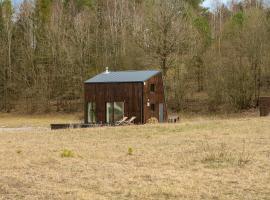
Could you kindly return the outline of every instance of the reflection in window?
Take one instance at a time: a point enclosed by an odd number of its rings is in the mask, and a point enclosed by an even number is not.
[[[124,116],[124,102],[114,102],[114,122],[121,120]]]
[[[112,123],[113,121],[113,103],[109,102],[107,102],[106,105],[106,122],[108,123]]]
[[[121,120],[124,116],[124,102],[107,102],[106,105],[106,121],[107,123],[111,123]]]
[[[96,123],[96,103],[94,102],[88,102],[88,123]]]

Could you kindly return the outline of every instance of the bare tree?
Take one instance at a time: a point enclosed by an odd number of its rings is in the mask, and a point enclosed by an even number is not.
[[[157,59],[159,65],[165,77],[166,77],[169,69],[172,65],[173,60],[177,55],[185,50],[185,42],[187,30],[188,28],[186,14],[186,9],[185,5],[183,1],[177,0],[171,0],[165,1],[157,0],[150,6],[149,10],[145,11],[145,17],[141,21],[142,25],[137,32],[137,37],[139,37],[139,42],[140,46],[144,48],[147,53],[155,59]]]

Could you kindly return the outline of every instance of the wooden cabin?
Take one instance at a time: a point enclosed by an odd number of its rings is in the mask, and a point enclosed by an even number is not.
[[[138,124],[145,124],[149,118],[155,117],[160,122],[167,122],[167,110],[165,102],[162,74],[161,72],[156,70],[138,71],[117,71],[111,72],[107,69],[106,71],[86,81],[85,82],[85,123],[100,123],[113,124],[121,119],[125,116],[129,118],[136,116],[135,123]]]

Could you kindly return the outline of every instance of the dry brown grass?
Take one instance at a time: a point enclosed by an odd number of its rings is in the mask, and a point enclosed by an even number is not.
[[[48,127],[52,123],[63,123],[80,122],[81,120],[79,116],[79,114],[68,114],[62,115],[64,114],[58,114],[38,115],[28,115],[8,114],[0,113],[0,127]]]
[[[0,199],[151,199],[270,199],[270,118],[251,117],[241,119],[217,119],[193,121],[186,121],[179,124],[170,124],[137,126],[110,128],[97,128],[77,130],[16,132],[0,132]],[[48,118],[38,120],[37,126],[46,125]],[[72,156],[62,156],[65,151],[69,151]],[[16,126],[16,121],[9,124]],[[28,122],[32,122],[29,117]]]

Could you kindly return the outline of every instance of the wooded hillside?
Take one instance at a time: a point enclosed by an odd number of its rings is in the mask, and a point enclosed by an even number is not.
[[[147,69],[158,69],[162,70],[165,82],[168,107],[175,111],[183,110],[192,111],[218,111],[222,110],[235,111],[257,106],[259,96],[270,93],[270,9],[262,0],[246,0],[239,3],[232,3],[227,7],[216,1],[211,12],[200,6],[201,0],[56,0],[42,0],[30,1],[26,0],[15,10],[10,0],[0,0],[0,111],[8,112],[17,111],[28,113],[39,112],[61,111],[70,112],[82,109],[83,97],[83,81],[103,71],[108,66],[110,70]]]

